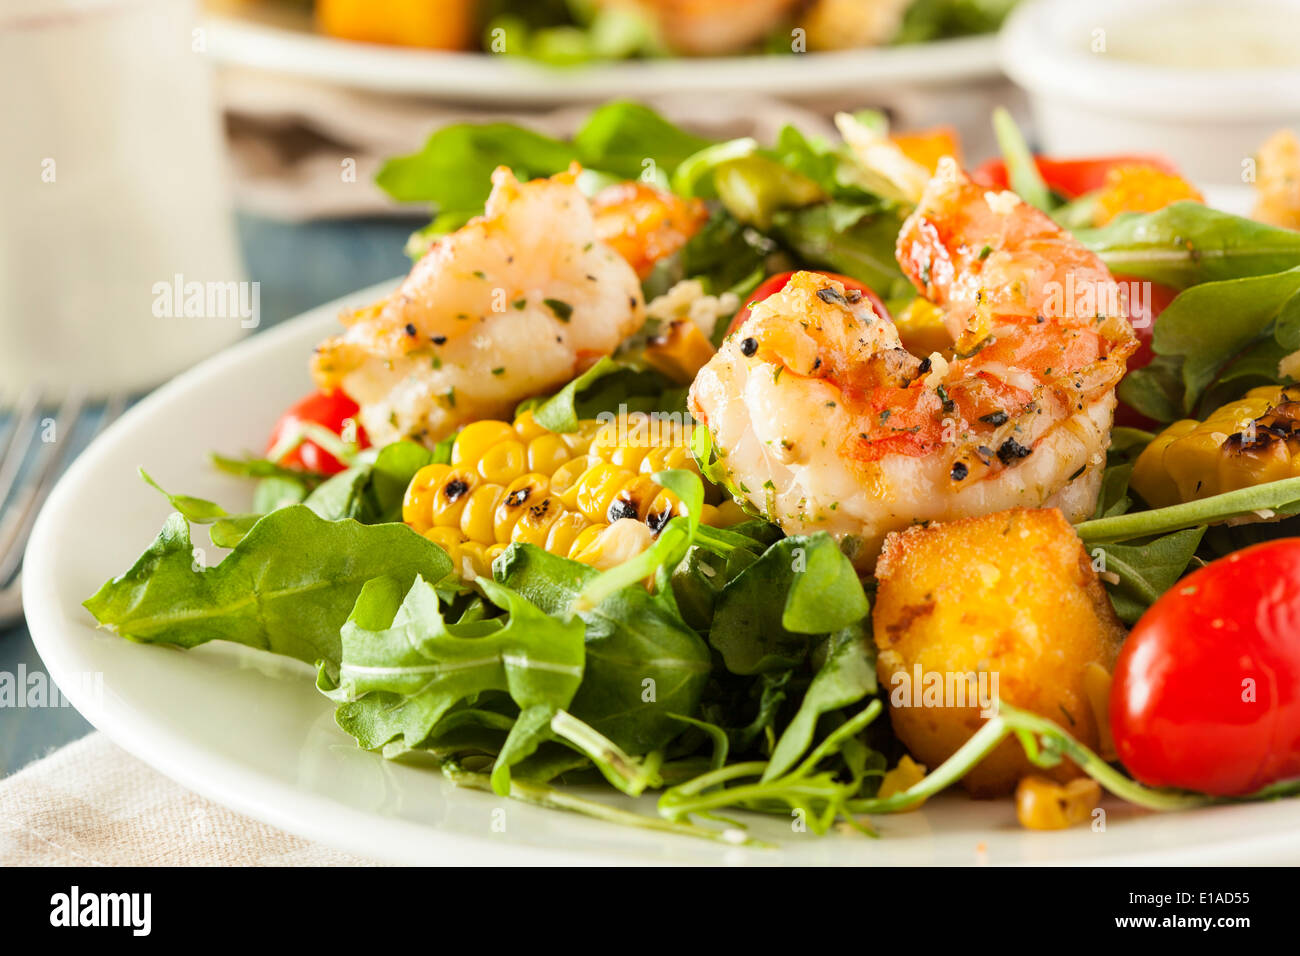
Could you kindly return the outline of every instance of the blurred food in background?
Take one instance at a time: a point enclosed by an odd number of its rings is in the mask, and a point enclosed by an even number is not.
[[[1256,175],[1257,199],[1253,217],[1267,223],[1291,229],[1300,229],[1300,139],[1290,128],[1278,131],[1261,146],[1256,158]]]
[[[994,32],[1018,0],[443,0],[437,4],[421,0],[208,0],[211,8],[225,12],[254,9],[311,12],[321,33],[352,41],[451,51],[478,51],[522,56],[559,65],[640,57],[701,56],[853,49],[920,42]]]

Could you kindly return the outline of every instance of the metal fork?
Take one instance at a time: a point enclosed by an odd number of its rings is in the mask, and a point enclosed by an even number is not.
[[[21,589],[21,565],[24,551],[38,512],[63,469],[77,425],[83,416],[85,397],[81,391],[68,391],[53,417],[40,417],[47,406],[42,403],[43,389],[32,386],[23,392],[13,410],[0,457],[0,546],[0,626],[11,624],[22,616]],[[115,395],[109,398],[96,430],[96,434],[120,415],[125,405],[125,396]]]

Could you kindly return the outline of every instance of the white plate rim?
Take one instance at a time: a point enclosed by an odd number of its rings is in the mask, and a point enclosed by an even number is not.
[[[572,68],[553,68],[511,57],[410,49],[349,41],[235,16],[212,14],[204,20],[209,54],[217,63],[282,73],[376,92],[438,96],[468,102],[554,103],[699,92],[767,93],[790,97],[897,84],[936,84],[1000,76],[996,34],[941,40],[923,44],[832,52],[617,62]]]

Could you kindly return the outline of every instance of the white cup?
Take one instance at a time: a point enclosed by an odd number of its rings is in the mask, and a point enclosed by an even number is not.
[[[0,0],[0,242],[0,398],[36,384],[55,394],[75,388],[93,395],[152,386],[237,339],[258,322],[256,290],[244,282],[225,178],[220,122],[215,108],[203,32],[196,28],[196,4],[188,0]]]
[[[1280,127],[1300,127],[1300,0],[1034,0],[1019,5],[1001,32],[1000,45],[1002,67],[1029,95],[1036,131],[1045,152],[1069,157],[1114,153],[1158,153],[1170,157],[1184,173],[1200,184],[1225,185],[1254,181],[1252,157],[1263,141]]]

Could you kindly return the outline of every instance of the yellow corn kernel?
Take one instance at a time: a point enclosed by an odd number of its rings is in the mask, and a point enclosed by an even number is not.
[[[514,430],[522,441],[529,442],[536,438],[551,432],[536,422],[532,410],[527,410],[520,414],[516,419],[513,425]]]
[[[471,492],[465,504],[460,517],[459,528],[464,535],[471,540],[485,544],[496,542],[495,531],[496,511],[506,493],[506,488],[498,484],[483,484]]]
[[[432,507],[432,524],[438,526],[455,527],[459,525],[462,513],[472,491],[477,487],[481,480],[476,471],[462,467],[452,467],[444,476],[435,490]]]
[[[1262,483],[1300,475],[1300,386],[1267,386],[1251,390],[1245,396],[1214,411],[1202,422],[1183,420],[1171,424],[1142,451],[1134,465],[1131,486],[1151,507],[1164,507]]]
[[[536,497],[524,508],[523,513],[514,525],[511,534],[512,541],[531,544],[544,548],[551,527],[563,512],[563,507],[556,497],[549,495]]]
[[[1063,785],[1038,775],[1030,775],[1020,779],[1015,796],[1017,816],[1021,825],[1029,829],[1046,830],[1064,829],[1088,821],[1100,800],[1100,785],[1088,777],[1076,778]]]
[[[551,476],[551,488],[553,492],[562,496],[565,506],[570,508],[574,507],[571,492],[576,496],[575,487],[580,479],[598,460],[582,455],[573,459],[556,469]]]
[[[426,530],[433,524],[432,511],[437,489],[450,468],[447,464],[429,464],[420,469],[412,479],[405,493],[403,501],[403,521],[420,533]]]
[[[549,481],[545,475],[530,473],[520,477],[508,485],[497,507],[494,518],[494,533],[496,541],[501,542],[514,540],[513,535],[514,527],[524,516],[528,508],[537,504],[546,498],[549,492]]]
[[[649,449],[646,455],[642,458],[639,469],[643,474],[652,474],[658,471],[679,469],[692,471],[699,475],[698,467],[685,444],[675,444],[671,445],[660,445]]]
[[[453,465],[467,464],[473,468],[486,451],[506,439],[515,437],[510,423],[492,420],[482,420],[468,424],[461,429],[453,445],[451,459]]]
[[[926,774],[926,767],[914,761],[910,756],[905,754],[894,768],[884,773],[877,795],[878,799],[884,799],[907,790],[924,778]],[[918,803],[917,808],[922,804]]]
[[[508,484],[526,472],[534,469],[528,467],[529,456],[528,451],[522,442],[511,440],[503,440],[486,449],[478,460],[477,469],[480,475],[487,481],[502,485]]]
[[[606,570],[624,563],[644,551],[653,540],[653,532],[644,524],[629,517],[612,523],[591,536],[591,540],[573,555],[573,559],[601,570]]]
[[[569,558],[573,552],[573,547],[581,531],[590,526],[590,522],[579,512],[565,510],[550,527],[544,547],[548,552]]]
[[[579,510],[592,522],[608,522],[608,511],[619,491],[631,475],[626,470],[605,462],[599,462],[582,474],[571,489],[565,492],[562,498],[566,504]]]
[[[688,450],[694,425],[637,414],[613,420],[583,420],[575,432],[558,434],[539,425],[530,411],[510,423],[486,420],[464,426],[452,447],[451,464],[428,465],[414,476],[403,498],[403,520],[448,551],[459,574],[467,578],[490,573],[491,563],[513,542],[527,543],[597,567],[610,567],[642,551],[671,517],[685,512],[679,497],[653,480],[653,475],[662,470],[687,469],[700,474]],[[702,521],[719,525],[744,519],[744,512],[732,503],[716,504],[723,497],[720,490],[708,484]]]
[[[551,475],[561,466],[574,457],[574,452],[560,435],[548,432],[533,439],[527,445],[526,457],[528,471]]]

